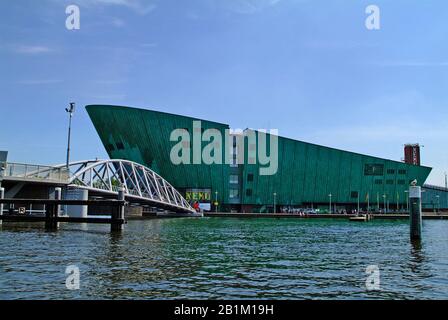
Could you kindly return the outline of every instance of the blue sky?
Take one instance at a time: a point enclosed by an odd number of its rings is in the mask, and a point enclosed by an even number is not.
[[[447,105],[448,71],[448,23],[446,19],[447,1],[397,0],[393,1],[250,0],[14,0],[0,2],[0,92],[1,102],[0,149],[9,150],[9,161],[48,163],[63,163],[65,158],[67,117],[64,109],[71,100],[78,104],[73,124],[72,159],[108,157],[84,109],[84,105],[99,103],[135,106],[182,114],[230,124],[234,128],[278,128],[280,135],[324,145],[396,160],[403,158],[403,143],[414,142],[423,143],[422,164],[435,168],[427,182],[440,185],[444,183],[443,172],[448,170],[448,110]],[[81,12],[81,30],[70,31],[65,28],[65,7],[70,4],[79,5]],[[370,4],[376,4],[381,10],[381,30],[367,30],[365,8]]]

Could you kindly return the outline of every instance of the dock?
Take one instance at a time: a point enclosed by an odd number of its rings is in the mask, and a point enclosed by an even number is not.
[[[80,223],[102,223],[111,225],[111,231],[121,231],[126,221],[124,217],[124,207],[127,201],[123,200],[71,200],[49,199],[0,199],[0,205],[6,204],[37,205],[45,205],[45,215],[38,216],[22,214],[0,214],[0,221],[21,222],[45,222],[46,229],[51,230],[57,230],[59,222]],[[91,205],[100,206],[106,206],[112,208],[112,213],[110,218],[92,217],[80,217],[60,216],[59,214],[61,205],[74,205],[87,206]]]

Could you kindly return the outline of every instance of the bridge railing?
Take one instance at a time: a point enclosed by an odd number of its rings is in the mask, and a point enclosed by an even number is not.
[[[28,179],[43,180],[48,180],[59,181],[63,182],[68,180],[70,176],[69,171],[65,168],[56,168],[51,166],[16,163],[7,162],[3,170],[3,178],[9,178],[7,177],[16,178]]]

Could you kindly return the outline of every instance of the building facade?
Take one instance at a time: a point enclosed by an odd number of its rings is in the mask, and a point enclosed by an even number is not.
[[[276,173],[271,175],[259,174],[264,166],[256,154],[256,159],[249,159],[254,146],[246,133],[254,130],[247,130],[243,133],[231,134],[229,139],[220,145],[221,155],[230,154],[230,160],[209,164],[203,162],[174,164],[170,155],[178,141],[172,141],[171,135],[174,130],[181,129],[187,134],[193,136],[194,132],[204,134],[209,129],[214,129],[226,138],[230,128],[225,124],[151,110],[109,105],[88,105],[86,109],[110,158],[131,160],[149,167],[161,175],[183,194],[189,201],[198,201],[207,209],[214,210],[216,201],[220,211],[265,212],[273,212],[274,202],[277,211],[284,207],[310,208],[328,210],[331,201],[331,210],[349,209],[360,208],[382,209],[404,209],[407,203],[407,191],[410,181],[417,179],[418,185],[423,185],[432,168],[335,149],[282,137],[277,138],[278,159]],[[194,159],[194,138],[191,138],[189,160]],[[201,151],[211,142],[199,140]],[[238,155],[238,151],[243,153],[243,164],[235,160]],[[243,139],[243,150],[236,145],[241,135]],[[271,149],[269,133],[266,138],[268,153]],[[194,125],[200,121],[200,128]]]

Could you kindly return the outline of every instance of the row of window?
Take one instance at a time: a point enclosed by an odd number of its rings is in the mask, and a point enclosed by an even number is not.
[[[248,174],[247,176],[247,180],[248,182],[252,182],[254,177],[253,174]],[[385,183],[389,185],[394,184],[394,180],[392,179],[387,179]],[[407,182],[404,181],[406,180],[401,179],[397,180],[397,184],[402,185],[403,185]],[[383,180],[381,179],[375,179],[374,182],[376,184],[383,184]]]
[[[406,174],[406,170],[404,169],[399,169],[398,171],[398,175],[399,174],[405,175]],[[395,169],[388,169],[387,172],[387,174],[395,174]]]
[[[384,174],[384,165],[382,164],[365,164],[364,169],[364,175],[369,176],[380,176]],[[398,169],[398,174],[403,175],[407,173],[406,169]],[[387,169],[387,174],[395,174],[395,169]]]
[[[357,198],[358,198],[358,193],[359,195],[358,191],[353,191],[350,193],[350,197],[354,199]],[[246,189],[246,196],[248,197],[252,196],[252,189]]]
[[[379,185],[383,184],[383,180],[381,179],[377,179],[373,182],[378,185]],[[405,180],[401,179],[399,180],[397,180],[397,184],[400,185],[404,185],[406,183]],[[390,179],[388,179],[384,182],[389,185],[390,185],[394,184],[394,180]]]

